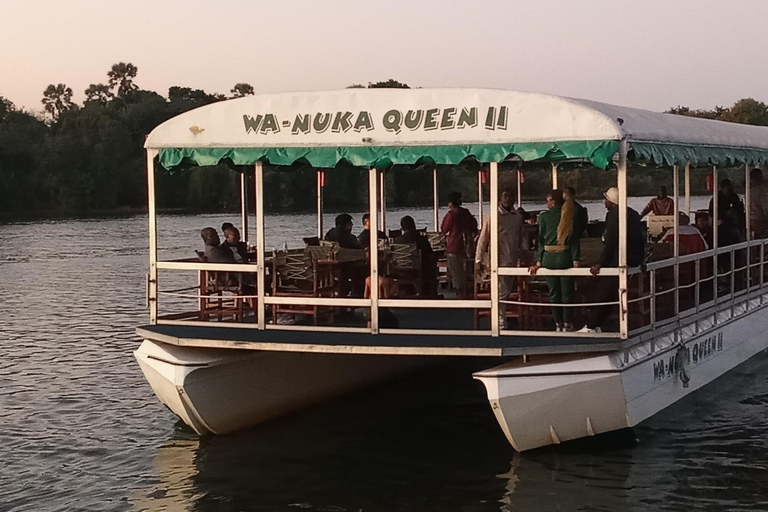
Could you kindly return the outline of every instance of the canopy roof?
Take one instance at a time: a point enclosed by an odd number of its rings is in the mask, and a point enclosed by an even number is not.
[[[693,118],[542,94],[483,89],[347,89],[335,91],[273,94],[251,96],[212,104],[186,112],[158,126],[149,134],[144,147],[160,150],[161,164],[168,169],[188,159],[200,165],[211,165],[226,157],[236,164],[252,164],[262,159],[285,166],[304,158],[316,167],[333,167],[342,159],[359,166],[410,164],[426,160],[441,164],[457,164],[471,155],[481,162],[500,161],[512,154],[526,160],[546,159],[557,160],[583,158],[604,169],[617,150],[619,141],[626,135],[637,158],[663,164],[705,163],[720,164],[747,163],[768,163],[768,127],[759,127]]]

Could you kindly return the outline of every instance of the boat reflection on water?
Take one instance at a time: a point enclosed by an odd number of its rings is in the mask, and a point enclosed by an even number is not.
[[[633,435],[609,436],[521,454],[514,452],[497,426],[493,414],[487,407],[481,384],[471,379],[467,361],[454,361],[424,374],[414,376],[396,384],[267,423],[247,431],[230,435],[205,437],[200,440],[180,422],[172,440],[164,444],[153,461],[159,482],[134,503],[136,510],[312,510],[335,511],[380,510],[473,510],[482,511],[533,510],[550,507],[566,510],[576,503],[598,510],[626,510],[627,486],[632,460]]]

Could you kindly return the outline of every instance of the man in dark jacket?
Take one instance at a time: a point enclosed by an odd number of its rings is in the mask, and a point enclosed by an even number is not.
[[[590,270],[594,276],[598,276],[602,267],[618,267],[619,261],[619,216],[618,199],[619,193],[617,187],[612,187],[605,194],[605,204],[607,211],[605,223],[604,247],[599,264],[592,266]],[[636,267],[643,264],[645,253],[645,235],[640,216],[634,209],[627,207],[627,267]],[[618,277],[601,277],[596,279],[590,296],[590,302],[609,302],[616,301],[618,297]],[[587,323],[581,332],[600,332],[601,325],[616,307],[615,305],[593,307],[590,312]]]
[[[362,232],[358,236],[358,241],[363,248],[368,248],[370,244],[370,213],[365,213],[362,218],[363,228]],[[386,240],[387,238],[386,234],[382,231],[378,229],[377,235],[377,239],[382,240]]]
[[[352,233],[353,222],[352,217],[348,214],[344,213],[338,215],[335,219],[335,227],[330,229],[326,234],[324,239],[327,241],[337,242],[341,248],[356,249],[361,249],[363,248],[356,237]]]

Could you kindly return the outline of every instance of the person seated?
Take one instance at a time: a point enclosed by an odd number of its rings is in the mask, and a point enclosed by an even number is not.
[[[678,229],[680,249],[680,254],[683,255],[698,253],[709,249],[709,246],[699,230],[695,227],[690,225],[690,218],[684,212],[679,213]],[[674,229],[669,227],[661,238],[661,242],[674,243]]]
[[[696,214],[695,226],[699,231],[702,235],[708,247],[713,247],[713,231],[712,226],[711,219],[709,215],[706,211],[697,211]]]
[[[653,215],[674,215],[674,199],[667,197],[667,188],[663,185],[659,187],[659,193],[657,197],[650,200],[649,202],[641,212],[639,216],[643,217],[649,213],[653,213]]]
[[[357,238],[360,245],[364,248],[368,248],[370,244],[370,217],[369,213],[365,213],[362,218],[363,228],[364,228]],[[383,231],[379,230],[377,232],[377,239],[382,239],[386,240],[387,238],[386,234]]]
[[[224,233],[225,239],[221,246],[231,251],[237,263],[246,263],[249,261],[248,250],[247,246],[244,242],[240,241],[240,235],[239,230],[230,223],[223,223],[222,228]]]
[[[204,257],[207,262],[214,263],[234,263],[235,261],[232,251],[221,246],[219,236],[216,230],[211,227],[207,227],[201,230],[201,236],[205,244]]]
[[[437,263],[433,253],[433,249],[426,236],[416,229],[415,220],[410,216],[405,216],[401,219],[401,223],[402,234],[393,241],[397,244],[415,244],[420,253],[422,274],[422,284],[421,297],[436,296],[437,272]]]
[[[335,227],[330,229],[325,235],[324,240],[338,243],[339,247],[351,249],[361,249],[363,248],[356,237],[352,233],[353,222],[352,218],[349,214],[343,213],[336,216],[335,221]]]

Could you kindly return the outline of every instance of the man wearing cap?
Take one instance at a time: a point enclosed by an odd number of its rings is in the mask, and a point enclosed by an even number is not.
[[[473,215],[465,208],[461,206],[462,194],[454,190],[449,196],[448,211],[441,223],[441,232],[446,234],[446,255],[452,283],[457,292],[457,297],[460,299],[469,297],[466,267],[465,263],[469,253],[470,257],[474,256],[474,237],[477,232],[477,222]]]
[[[592,266],[590,270],[594,276],[598,276],[602,267],[618,267],[619,261],[619,193],[618,188],[612,187],[604,193],[606,210],[604,246],[599,264]],[[626,246],[627,266],[632,267],[640,266],[644,262],[645,250],[645,234],[638,212],[627,206],[627,242]],[[590,296],[592,302],[612,302],[618,299],[618,277],[602,277],[595,280],[593,292]],[[600,332],[603,321],[616,309],[615,305],[592,307],[587,322],[581,332]]]

